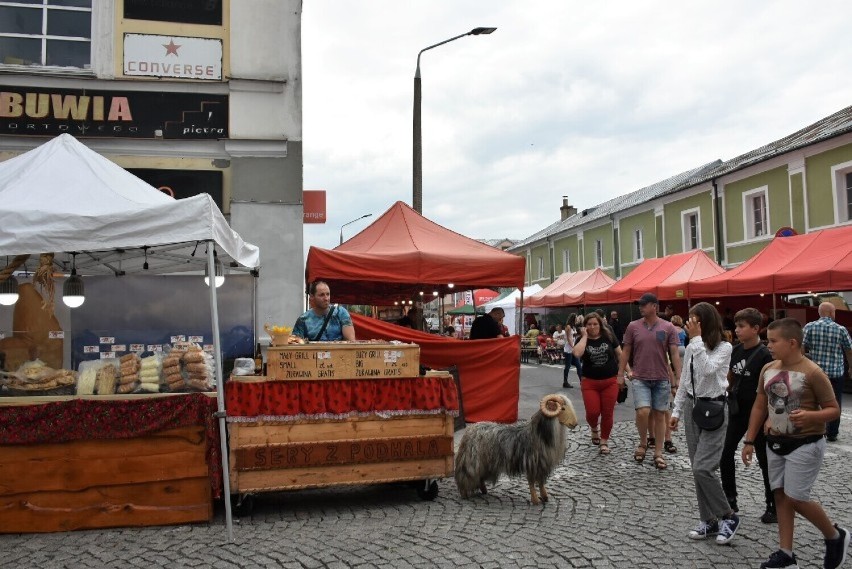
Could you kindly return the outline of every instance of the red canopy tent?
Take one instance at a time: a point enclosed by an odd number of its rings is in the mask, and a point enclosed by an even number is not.
[[[502,251],[449,230],[427,219],[402,202],[398,202],[368,227],[334,250],[310,247],[306,266],[306,281],[323,280],[330,285],[333,300],[343,303],[389,305],[398,300],[412,300],[424,291],[426,299],[433,299],[433,290],[442,294],[484,288],[504,287],[523,288],[525,275],[525,259]],[[458,366],[466,421],[517,421],[520,367],[520,344],[517,338],[465,341],[439,337],[352,314],[357,337],[414,341],[421,346],[421,362],[430,367]]]
[[[776,238],[752,258],[726,273],[690,283],[690,291],[693,297],[719,297],[737,295],[751,295],[777,293],[794,293],[810,291],[839,291],[852,290],[852,226],[815,231],[802,235]]]
[[[625,303],[635,301],[645,292],[652,292],[662,300],[697,297],[693,288],[695,281],[724,273],[724,269],[717,264],[702,250],[693,251],[645,260],[621,280],[606,289],[587,292],[584,299],[586,304],[608,304]]]
[[[563,274],[547,287],[529,297],[525,303],[525,307],[560,307],[579,304],[583,304],[583,300],[587,292],[611,286],[617,282],[599,268]]]
[[[506,287],[523,288],[525,275],[525,260],[449,230],[427,219],[402,202],[396,202],[391,208],[365,229],[333,250],[310,247],[306,267],[307,283],[319,279],[328,282],[336,302],[359,304],[392,305],[394,301],[414,299],[422,291],[432,299],[434,290],[441,294],[483,288]]]

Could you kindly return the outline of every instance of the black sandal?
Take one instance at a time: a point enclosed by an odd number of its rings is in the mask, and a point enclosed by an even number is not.
[[[676,453],[677,452],[677,448],[676,447],[671,440],[668,440],[664,442],[664,448],[665,452],[672,454]]]

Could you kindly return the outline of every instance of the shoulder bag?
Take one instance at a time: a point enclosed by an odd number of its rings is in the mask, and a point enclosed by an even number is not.
[[[319,341],[326,329],[330,320],[336,311],[339,305],[335,305],[333,309],[329,311],[325,318],[322,326],[315,338],[311,341]]]
[[[697,397],[695,388],[694,377],[693,362],[691,358],[690,363],[690,371],[693,393],[693,398],[694,404],[692,412],[692,418],[695,423],[700,429],[708,431],[714,431],[720,428],[724,423],[726,402],[725,395],[720,398]]]

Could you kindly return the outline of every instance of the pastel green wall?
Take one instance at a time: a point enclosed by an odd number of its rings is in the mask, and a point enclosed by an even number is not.
[[[801,173],[797,173],[790,176],[790,191],[792,199],[791,205],[792,219],[792,227],[800,234],[805,232],[804,185],[804,178]]]
[[[699,194],[674,201],[664,205],[666,255],[683,252],[683,245],[681,219],[681,215],[683,211],[699,207],[700,211],[699,220],[700,218],[701,248],[714,247],[714,234],[711,193],[706,191]]]
[[[567,272],[576,272],[579,268],[579,254],[577,242],[577,235],[573,234],[565,238],[555,240],[555,250],[556,272],[557,275]],[[567,268],[563,266],[563,253],[566,249],[569,250],[570,264]]]
[[[596,241],[601,239],[603,246],[603,267],[611,267],[613,264],[613,235],[611,222],[590,230],[585,230],[583,234],[584,240],[583,244],[584,248],[585,269],[592,269],[596,267]]]
[[[736,264],[744,262],[762,250],[768,243],[768,241],[758,241],[738,246],[728,247],[727,250],[727,258],[726,263],[731,264]]]
[[[635,232],[637,229],[642,230],[643,248],[643,259],[656,257],[655,217],[653,209],[635,215],[623,218],[619,221],[620,237],[620,264],[631,263],[635,261],[634,244]]]
[[[547,243],[539,244],[531,248],[530,271],[529,270],[530,279],[530,283],[537,283],[546,286],[542,283],[550,283],[550,260],[549,249]],[[540,279],[538,273],[539,261],[539,257],[543,258],[543,273]]]
[[[852,161],[852,143],[814,156],[806,158],[807,197],[809,221],[809,228],[815,228],[835,224],[835,197],[832,189],[831,168],[838,164]]]
[[[734,243],[746,240],[743,221],[744,217],[742,197],[743,193],[765,186],[768,187],[769,232],[774,234],[779,228],[790,225],[789,179],[788,168],[784,165],[732,183],[726,184],[724,188],[724,200],[726,227],[726,243]]]

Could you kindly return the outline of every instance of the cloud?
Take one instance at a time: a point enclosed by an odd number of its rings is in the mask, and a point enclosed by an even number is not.
[[[411,201],[413,75],[418,50],[478,26],[498,26],[493,35],[462,38],[424,53],[421,59],[423,142],[423,201],[425,216],[455,231],[475,238],[526,237],[558,219],[562,194],[582,209],[719,158],[727,159],[776,140],[849,105],[852,77],[842,72],[852,55],[852,42],[843,42],[852,13],[852,3],[828,0],[813,11],[799,2],[747,3],[729,1],[706,3],[626,2],[573,3],[554,0],[447,2],[311,0],[305,3],[302,21],[305,188],[328,190],[329,220],[326,226],[305,226],[305,245],[336,246],[341,225],[365,213],[382,214],[395,200]],[[349,237],[371,220],[363,220],[344,229]]]

